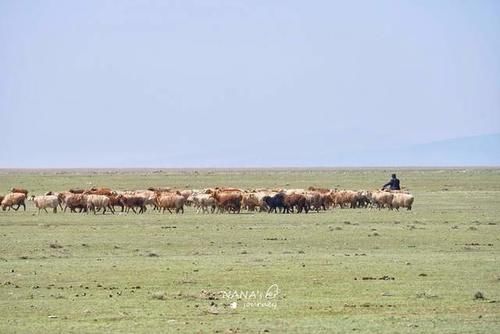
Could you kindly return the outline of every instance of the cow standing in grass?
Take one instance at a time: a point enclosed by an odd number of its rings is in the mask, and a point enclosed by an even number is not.
[[[394,194],[388,191],[375,191],[371,193],[371,199],[372,205],[374,205],[379,209],[385,208],[386,207],[390,209],[392,209],[392,203],[394,196]]]
[[[105,213],[108,208],[110,212],[114,214],[114,210],[113,209],[110,205],[110,200],[107,196],[103,195],[94,195],[90,194],[92,195],[85,195],[85,199],[87,208],[87,214],[91,209],[96,215],[96,209],[98,210],[103,209],[103,214],[106,214]]]
[[[133,212],[137,214],[137,213],[141,214],[145,212],[146,212],[147,208],[146,207],[146,200],[145,198],[141,196],[127,195],[118,195],[118,199],[122,205],[125,209],[126,214],[127,213],[132,209]],[[136,211],[136,209],[137,208],[140,210]]]
[[[26,195],[23,193],[8,193],[3,199],[1,203],[2,209],[4,212],[8,207],[10,211],[10,207],[11,208],[16,211],[18,210],[20,206],[23,206],[25,212],[26,210],[26,204],[25,206]],[[15,209],[14,206],[18,206]]]
[[[53,213],[57,213],[57,209],[60,204],[60,200],[58,196],[56,195],[43,195],[41,196],[33,196],[29,199],[34,202],[36,208],[38,208],[38,215],[42,209],[47,213],[48,213],[47,208],[53,209]]]
[[[391,209],[395,209],[399,211],[400,206],[401,207],[406,208],[411,211],[414,200],[414,196],[410,194],[404,193],[394,193],[391,205]]]
[[[215,200],[220,213],[227,211],[229,212],[240,213],[241,209],[242,193],[238,191],[231,191],[217,190],[212,194]]]
[[[268,213],[274,212],[277,213],[278,208],[280,213],[285,213],[286,204],[285,203],[285,199],[286,195],[285,194],[280,192],[281,193],[278,193],[273,196],[264,196],[262,200],[265,202],[269,209],[268,208]]]
[[[76,209],[79,209],[79,212],[86,211],[87,209],[87,204],[86,200],[85,195],[81,194],[71,194],[66,196],[64,202],[65,203],[64,212],[66,212],[66,209],[69,208],[71,212],[75,212],[76,214]]]
[[[184,196],[183,196],[178,192],[175,193],[163,193],[158,195],[156,202],[159,210],[163,213],[167,210],[172,213],[171,209],[175,209],[176,214],[180,212],[184,213],[184,205],[186,200]]]
[[[285,196],[285,209],[287,213],[291,212],[293,213],[294,212],[294,208],[296,208],[298,214],[299,213],[303,212],[308,213],[309,209],[309,207],[307,204],[307,200],[305,196],[301,194],[297,194],[295,193],[290,195]]]

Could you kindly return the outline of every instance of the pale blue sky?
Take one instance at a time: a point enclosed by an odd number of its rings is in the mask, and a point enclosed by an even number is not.
[[[0,132],[3,138],[0,153],[0,167],[71,167],[300,166],[371,165],[366,159],[356,160],[356,152],[380,152],[443,140],[500,132],[500,1],[201,1],[2,1],[0,5]],[[419,164],[428,164],[424,156]]]

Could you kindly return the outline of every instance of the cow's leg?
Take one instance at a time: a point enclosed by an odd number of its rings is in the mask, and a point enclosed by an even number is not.
[[[43,208],[46,213],[48,213],[47,209],[45,207]]]
[[[54,209],[53,207],[53,213],[57,213],[57,205]]]

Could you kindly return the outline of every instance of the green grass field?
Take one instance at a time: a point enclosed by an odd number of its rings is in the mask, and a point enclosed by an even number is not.
[[[241,333],[499,333],[500,327],[500,169],[479,169],[415,170],[396,170],[402,182],[415,196],[414,210],[397,212],[360,209],[338,209],[318,213],[285,215],[261,213],[198,215],[189,207],[184,215],[160,214],[149,210],[146,215],[38,214],[30,202],[26,212],[0,211],[0,333],[56,332]],[[124,189],[142,189],[152,186],[199,188],[214,186],[303,188],[311,185],[352,189],[375,189],[387,181],[392,170],[314,170],[168,171],[0,171],[0,192],[5,193],[13,186],[25,187],[35,194],[93,185]],[[279,289],[273,298],[266,298],[265,293],[273,285]],[[480,291],[485,299],[473,298]]]

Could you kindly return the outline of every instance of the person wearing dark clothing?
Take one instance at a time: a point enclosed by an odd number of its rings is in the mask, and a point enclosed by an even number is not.
[[[389,187],[390,190],[400,190],[400,182],[398,178],[397,180],[396,174],[392,174],[392,176],[391,180],[387,183],[383,185],[382,189],[384,189],[387,187]]]

